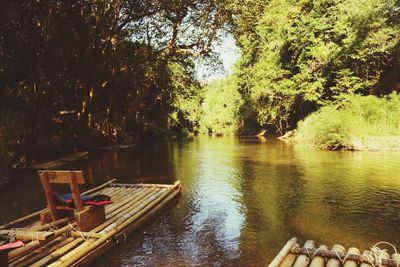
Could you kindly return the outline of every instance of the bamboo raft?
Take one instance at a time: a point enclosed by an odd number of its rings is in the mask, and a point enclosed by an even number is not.
[[[364,267],[381,266],[396,267],[400,266],[400,255],[392,244],[385,242],[380,242],[371,247],[370,250],[364,250],[362,255],[357,247],[350,247],[347,251],[341,244],[334,244],[330,250],[327,245],[320,245],[317,247],[316,243],[312,240],[307,240],[302,248],[297,242],[297,238],[291,238],[267,267],[325,267],[342,267]],[[382,244],[391,246],[395,252],[390,256],[386,249],[381,249],[377,246]]]
[[[127,235],[149,221],[154,215],[173,202],[180,192],[180,181],[172,185],[154,184],[123,184],[115,183],[115,179],[83,193],[84,195],[103,194],[110,196],[113,203],[105,207],[105,219],[102,223],[91,230],[86,232],[78,229],[77,223],[74,217],[67,217],[55,220],[45,224],[40,221],[40,217],[47,212],[49,208],[34,213],[6,224],[0,227],[0,233],[11,233],[24,242],[25,246],[8,251],[8,255],[0,256],[0,266],[46,266],[80,266],[88,264],[120,241],[125,239]]]

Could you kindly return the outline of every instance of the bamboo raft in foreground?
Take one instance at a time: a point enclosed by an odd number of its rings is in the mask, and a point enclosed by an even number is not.
[[[71,217],[62,218],[46,224],[40,223],[40,214],[47,210],[42,210],[9,223],[0,227],[0,233],[9,231],[18,234],[17,228],[23,228],[19,231],[31,236],[30,240],[24,240],[25,246],[8,251],[8,266],[77,266],[86,265],[123,239],[130,233],[150,220],[156,214],[174,200],[180,192],[180,181],[172,185],[138,184],[116,184],[115,179],[107,183],[83,193],[87,195],[94,194],[105,194],[111,197],[113,203],[105,207],[105,221],[93,229],[87,232],[78,231],[75,220]]]
[[[351,247],[347,250],[341,245],[335,243],[330,250],[327,245],[319,245],[318,248],[313,240],[307,240],[302,248],[297,242],[297,238],[295,238],[290,239],[268,266],[269,267],[325,267],[337,267],[341,266],[346,267],[364,267],[381,266],[396,267],[400,266],[400,255],[392,244],[385,242],[380,242],[371,247],[370,250],[364,250],[361,255],[359,248]],[[386,249],[381,249],[377,246],[384,244],[393,247],[394,253],[390,256]]]

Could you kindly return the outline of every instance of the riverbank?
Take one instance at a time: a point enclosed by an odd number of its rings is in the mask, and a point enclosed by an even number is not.
[[[392,94],[388,96],[381,98],[374,96],[364,96],[356,95],[348,96],[339,101],[334,104],[323,107],[318,111],[312,114],[298,124],[292,139],[296,142],[309,144],[319,148],[333,150],[373,150],[400,151],[400,94]]]
[[[87,158],[90,152],[103,151],[111,151],[128,148],[134,146],[134,143],[127,144],[125,143],[118,143],[108,142],[103,140],[103,142],[93,143],[88,147],[88,151],[74,151],[67,147],[62,147],[56,144],[53,147],[49,145],[45,146],[37,144],[30,146],[30,155],[24,154],[17,160],[10,158],[6,165],[4,162],[0,165],[0,190],[4,190],[8,186],[14,184],[14,182],[33,170],[42,169],[52,169],[62,167],[63,165],[71,163]],[[22,151],[25,150],[21,148]]]

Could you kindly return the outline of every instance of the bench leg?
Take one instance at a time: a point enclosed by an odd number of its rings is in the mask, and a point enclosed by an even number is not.
[[[105,207],[103,206],[86,206],[83,211],[80,211],[75,213],[75,217],[77,225],[77,228],[81,231],[87,232],[91,230],[99,225],[105,221]]]

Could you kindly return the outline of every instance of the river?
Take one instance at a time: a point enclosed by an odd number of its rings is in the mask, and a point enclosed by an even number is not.
[[[291,237],[296,236],[303,242],[308,239],[331,246],[335,243],[367,249],[377,242],[383,240],[397,244],[400,228],[400,153],[386,152],[343,152],[323,151],[274,139],[226,137],[222,138],[200,137],[192,140],[147,142],[129,149],[92,154],[88,159],[65,168],[83,168],[90,184],[99,184],[114,176],[122,182],[170,183],[181,179],[183,194],[178,203],[170,209],[165,211],[146,227],[128,237],[125,242],[106,254],[92,266],[261,266],[270,260]],[[27,177],[13,188],[0,195],[1,222],[36,211],[46,204],[37,178]]]

